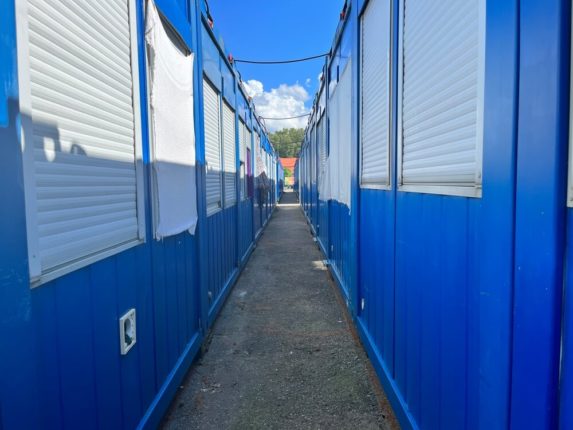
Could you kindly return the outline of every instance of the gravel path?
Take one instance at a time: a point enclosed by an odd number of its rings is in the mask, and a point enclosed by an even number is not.
[[[164,429],[392,429],[398,427],[387,402],[379,387],[367,358],[351,329],[321,255],[292,193],[286,193],[278,207],[243,273],[235,286],[212,331],[206,352],[190,371],[163,423]]]

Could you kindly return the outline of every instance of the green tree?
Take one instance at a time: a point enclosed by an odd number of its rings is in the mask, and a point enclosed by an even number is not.
[[[270,139],[278,153],[280,157],[297,157],[304,137],[304,129],[300,128],[286,128],[270,134]]]

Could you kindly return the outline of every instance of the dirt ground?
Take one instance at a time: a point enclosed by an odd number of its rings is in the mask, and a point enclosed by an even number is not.
[[[349,324],[337,293],[293,193],[285,193],[247,266],[239,279],[212,330],[206,352],[191,369],[163,423],[163,429],[393,429],[398,427],[365,353]]]

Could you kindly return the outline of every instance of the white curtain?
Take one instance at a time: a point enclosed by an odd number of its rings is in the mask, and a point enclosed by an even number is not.
[[[146,41],[148,46],[150,77],[151,141],[153,161],[153,194],[155,229],[155,238],[159,239],[186,231],[194,234],[197,222],[197,201],[195,163],[195,141],[193,107],[193,67],[194,55],[185,52],[186,48],[179,45],[175,35],[165,28],[154,3],[150,0],[148,4],[146,20]]]
[[[340,79],[331,96],[329,106],[330,141],[329,154],[319,181],[319,191],[322,200],[335,200],[346,205],[350,210],[351,202],[351,169],[352,143],[351,128],[352,118],[351,114],[352,110],[351,98],[352,68],[351,60],[349,58]]]

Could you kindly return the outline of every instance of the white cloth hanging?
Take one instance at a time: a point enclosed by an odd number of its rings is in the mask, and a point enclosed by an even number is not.
[[[179,44],[174,34],[170,35],[164,25],[153,1],[148,2],[146,21],[146,40],[148,47],[150,74],[150,104],[151,114],[153,182],[153,199],[156,240],[178,234],[187,230],[194,235],[198,218],[197,209],[196,173],[193,96],[193,67],[194,55],[186,52],[186,48]]]
[[[322,201],[335,200],[346,205],[350,211],[351,203],[351,169],[352,143],[351,126],[352,122],[351,109],[351,79],[352,71],[351,60],[348,60],[340,79],[332,94],[329,105],[330,142],[329,149],[329,154],[319,181],[319,191]]]
[[[338,167],[336,173],[338,177],[338,189],[337,200],[346,205],[350,210],[351,204],[351,181],[352,133],[352,68],[351,59],[349,59],[340,78],[337,89],[338,105],[338,125],[339,150],[338,153]]]

